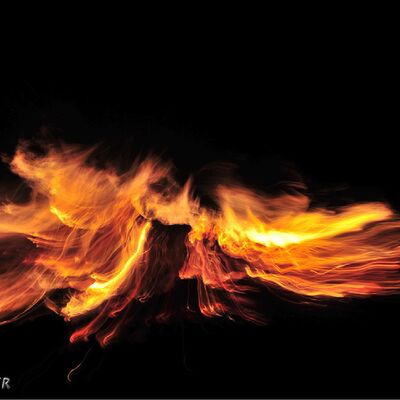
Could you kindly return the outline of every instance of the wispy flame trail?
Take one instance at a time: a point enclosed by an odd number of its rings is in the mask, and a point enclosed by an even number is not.
[[[20,317],[41,301],[68,320],[83,316],[91,317],[89,321],[72,335],[71,341],[85,339],[94,332],[104,346],[118,331],[122,312],[134,301],[145,302],[156,294],[172,291],[176,279],[197,279],[199,308],[205,316],[236,315],[249,320],[258,320],[258,315],[252,308],[248,291],[257,283],[283,289],[297,295],[315,298],[376,295],[398,293],[400,288],[400,221],[391,209],[383,203],[354,204],[334,210],[310,208],[309,199],[301,193],[286,194],[276,197],[263,195],[242,186],[221,182],[214,194],[218,209],[205,208],[192,194],[190,181],[182,187],[173,179],[170,165],[152,157],[135,163],[128,172],[121,174],[111,167],[102,170],[87,161],[93,150],[83,150],[73,146],[47,146],[45,155],[38,155],[29,150],[28,144],[20,144],[10,164],[11,170],[25,180],[31,188],[31,200],[21,204],[3,202],[0,211],[0,258],[0,324],[12,321]],[[161,260],[167,255],[168,242],[154,227],[158,223],[165,225],[186,225],[191,228],[185,239],[186,257],[182,264],[174,267],[176,260],[164,261],[163,272],[159,269],[153,253]],[[67,299],[56,301],[51,295],[57,288],[68,291]],[[114,318],[116,322],[106,327],[106,319]],[[35,245],[28,247],[26,239]]]

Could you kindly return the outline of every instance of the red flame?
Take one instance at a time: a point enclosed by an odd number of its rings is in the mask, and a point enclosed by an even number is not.
[[[101,169],[87,162],[93,150],[82,150],[73,146],[47,146],[45,155],[38,155],[29,150],[28,144],[20,144],[10,164],[11,170],[25,180],[31,189],[31,198],[24,203],[3,202],[0,211],[0,239],[5,245],[1,255],[4,260],[0,272],[0,325],[21,317],[40,302],[70,321],[86,315],[91,320],[72,334],[71,341],[86,339],[95,332],[102,345],[108,344],[123,322],[123,315],[107,329],[103,328],[107,319],[118,317],[133,301],[146,302],[155,294],[172,291],[176,279],[196,279],[198,283],[197,293],[200,311],[207,316],[237,315],[252,322],[259,319],[247,295],[253,284],[257,283],[282,289],[296,295],[318,298],[361,296],[398,293],[400,288],[399,266],[400,254],[400,221],[393,211],[383,203],[354,204],[334,210],[311,208],[309,199],[301,193],[268,196],[238,185],[219,185],[215,195],[216,209],[207,208],[191,195],[191,181],[182,187],[173,179],[170,165],[152,157],[135,164],[122,175],[111,167]],[[190,226],[185,242],[187,253],[184,264],[175,266],[164,259],[165,270],[158,269],[152,254],[156,251],[160,260],[167,257],[168,242],[156,229],[156,224]],[[68,291],[67,301],[55,301],[50,295],[56,288]],[[26,246],[26,239],[35,246]]]

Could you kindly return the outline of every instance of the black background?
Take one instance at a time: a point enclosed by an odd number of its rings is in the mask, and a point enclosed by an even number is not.
[[[228,161],[239,166],[237,175],[250,184],[262,188],[283,178],[294,168],[305,179],[310,191],[323,197],[323,189],[329,189],[329,203],[336,204],[351,201],[384,200],[399,210],[397,92],[395,54],[390,32],[376,26],[373,19],[361,28],[352,20],[345,30],[343,22],[335,20],[324,30],[324,20],[317,28],[301,22],[290,31],[287,24],[263,31],[263,25],[251,26],[251,35],[240,23],[234,24],[237,30],[226,30],[206,36],[207,24],[200,24],[198,38],[186,38],[186,29],[178,30],[173,38],[166,38],[163,31],[147,43],[140,37],[124,32],[125,42],[115,40],[105,44],[106,33],[95,45],[93,39],[84,42],[79,54],[71,54],[68,39],[60,53],[57,41],[44,50],[40,41],[29,52],[20,51],[18,68],[3,73],[1,93],[1,153],[12,154],[19,139],[48,136],[86,145],[102,142],[118,160],[151,149],[174,161],[181,181],[209,162]],[[395,296],[337,302],[322,306],[308,306],[288,303],[265,291],[259,300],[270,322],[262,327],[222,320],[174,321],[168,325],[154,326],[134,337],[122,336],[119,342],[104,350],[92,343],[72,346],[68,344],[69,326],[60,318],[49,313],[28,321],[0,327],[0,376],[11,377],[12,389],[0,396],[34,397],[400,397],[397,364],[400,355],[399,336],[399,298]],[[85,362],[68,383],[66,374],[86,355]],[[12,177],[2,165],[2,186],[12,185]]]

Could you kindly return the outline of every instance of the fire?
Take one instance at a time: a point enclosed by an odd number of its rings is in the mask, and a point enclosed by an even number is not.
[[[121,321],[117,318],[134,301],[144,303],[156,295],[172,291],[177,279],[196,279],[199,310],[206,316],[236,316],[256,322],[262,319],[252,302],[250,292],[258,285],[266,285],[306,298],[336,298],[398,293],[400,289],[400,220],[387,204],[379,203],[355,204],[336,209],[310,207],[310,198],[298,192],[272,197],[239,185],[221,183],[214,192],[215,208],[208,208],[192,195],[192,183],[190,179],[182,187],[173,179],[172,166],[155,158],[135,161],[126,173],[112,167],[100,168],[93,160],[94,149],[83,150],[76,146],[45,146],[44,154],[36,154],[27,143],[21,143],[10,163],[11,170],[28,184],[31,190],[29,200],[24,202],[3,201],[0,210],[0,324],[16,320],[41,303],[68,320],[85,319],[86,323],[72,334],[71,341],[84,340],[94,333],[104,346],[120,329]],[[178,225],[189,227],[185,242],[187,253],[182,265],[172,266],[174,259],[168,265],[163,258],[168,249],[167,241],[157,231],[159,224],[166,226]],[[57,289],[67,294],[62,300],[55,300],[52,295]],[[155,252],[166,266],[162,272],[154,257]],[[111,318],[115,323],[106,324]]]

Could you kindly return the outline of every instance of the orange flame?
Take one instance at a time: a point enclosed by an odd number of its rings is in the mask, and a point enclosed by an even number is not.
[[[106,320],[117,316],[133,301],[145,302],[156,294],[170,291],[176,279],[197,279],[199,308],[205,316],[237,315],[252,321],[260,321],[247,293],[257,283],[280,288],[293,294],[315,298],[357,296],[398,293],[400,288],[399,264],[400,260],[400,221],[393,211],[383,203],[356,204],[334,210],[311,208],[308,197],[298,193],[271,197],[238,185],[219,185],[215,197],[217,211],[200,205],[200,201],[191,195],[191,180],[182,187],[172,178],[171,166],[153,158],[134,163],[127,173],[119,173],[111,167],[102,169],[88,162],[93,150],[82,150],[73,146],[47,146],[45,155],[35,155],[24,142],[18,148],[10,164],[12,171],[24,179],[32,189],[29,201],[22,203],[4,202],[0,209],[0,256],[3,261],[0,267],[0,324],[18,319],[41,302],[68,320],[89,316],[91,321],[71,335],[71,341],[88,338],[94,332],[103,345],[107,344],[120,328],[120,320],[104,330]],[[158,247],[161,260],[168,247],[157,234],[156,222],[165,225],[185,225],[191,227],[186,239],[187,256],[182,265],[159,272],[150,255]],[[50,294],[59,288],[68,292],[66,301],[55,301]]]

